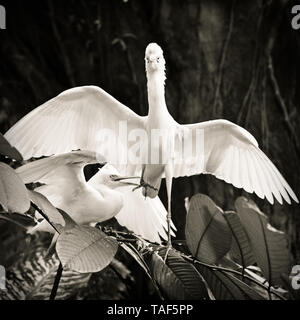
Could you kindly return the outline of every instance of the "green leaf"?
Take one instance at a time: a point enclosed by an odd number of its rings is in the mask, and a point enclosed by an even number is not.
[[[30,206],[30,202],[26,188],[20,177],[19,177],[11,167],[4,163],[0,162],[0,203],[2,206],[4,211],[9,212],[14,212],[23,214],[29,210]]]
[[[268,218],[259,209],[254,202],[243,197],[240,197],[236,200],[235,205],[247,234],[250,241],[255,259],[262,271],[269,284],[273,286],[282,284],[281,274],[289,274],[290,270],[290,255],[289,253],[287,239],[284,233],[274,228],[268,223]]]
[[[157,252],[155,251],[151,256],[150,269],[155,280],[168,299],[182,300],[186,299],[201,300],[208,300],[209,298],[205,282],[194,266],[182,258],[179,253],[172,249],[169,251],[166,265],[163,260],[166,252],[165,248]]]
[[[253,255],[251,246],[247,235],[241,221],[239,216],[236,212],[232,211],[228,211],[223,214],[230,228],[233,235],[232,247],[230,253],[233,259],[244,267],[255,264],[255,260]]]
[[[232,241],[232,235],[227,223],[223,215],[223,211],[206,195],[198,194],[191,197],[190,205],[186,220],[185,234],[188,247],[194,257],[195,256],[199,260],[208,263],[215,263],[225,255],[230,249]]]
[[[215,269],[212,267],[196,264],[196,267],[206,281],[215,298],[218,300],[264,300],[264,298],[252,288],[231,274],[227,272]]]
[[[12,147],[9,143],[0,132],[0,154],[9,157],[10,159],[14,159],[20,162],[23,161],[22,155],[19,152],[16,148]]]
[[[6,290],[0,290],[0,300],[48,300],[53,286],[54,280],[59,263],[59,259],[55,253],[50,259],[46,259],[47,253],[47,249],[43,246],[32,246],[32,248],[28,254],[17,261],[6,271]],[[67,299],[73,296],[82,288],[86,287],[91,274],[90,273],[84,274],[76,272],[66,268],[63,271],[62,277],[57,292],[56,299]]]
[[[93,227],[75,225],[74,227],[65,229],[59,236],[56,245],[56,250],[64,268],[67,267],[72,270],[85,273],[86,272],[97,272],[109,265],[116,253],[118,248],[118,244],[116,240],[97,229]]]

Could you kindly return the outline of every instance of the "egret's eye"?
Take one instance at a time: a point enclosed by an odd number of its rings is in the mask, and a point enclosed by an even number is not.
[[[156,61],[157,60],[158,63],[160,61],[160,57],[157,57]]]
[[[146,58],[146,62],[149,63],[149,58]]]

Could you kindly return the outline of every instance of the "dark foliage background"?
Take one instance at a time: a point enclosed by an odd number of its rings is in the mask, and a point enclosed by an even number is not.
[[[7,8],[7,30],[0,30],[0,130],[3,134],[19,119],[32,109],[66,89],[75,86],[95,84],[99,86],[141,115],[147,115],[146,79],[144,69],[144,49],[149,42],[158,42],[164,50],[167,63],[167,76],[166,91],[168,108],[175,120],[181,123],[196,122],[219,118],[224,118],[239,124],[251,132],[259,142],[260,146],[279,169],[296,193],[300,196],[299,155],[299,125],[300,77],[300,32],[291,28],[291,8],[294,2],[282,0],[256,1],[189,0],[185,1],[173,0],[113,0],[23,1],[12,0],[0,2]],[[241,194],[254,199],[265,213],[269,215],[274,226],[286,232],[289,237],[291,251],[295,262],[300,262],[300,225],[299,208],[295,203],[291,206],[276,204],[272,206],[252,195],[247,194],[211,176],[202,175],[189,178],[175,179],[173,193],[173,218],[178,229],[178,238],[182,240],[185,221],[184,198],[199,192],[207,194],[225,210],[232,209],[234,199]],[[7,230],[7,222],[0,222],[1,243],[13,243],[21,230],[13,228],[13,238]],[[162,200],[166,200],[164,185],[160,192]],[[1,260],[9,253],[2,253]]]

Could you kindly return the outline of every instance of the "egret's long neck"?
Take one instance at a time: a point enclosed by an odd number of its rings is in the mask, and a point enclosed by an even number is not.
[[[165,111],[167,111],[167,108],[165,100],[165,76],[163,71],[157,71],[159,72],[147,73],[147,86],[148,96],[149,110],[149,114],[148,112],[149,117],[156,115],[158,115]]]

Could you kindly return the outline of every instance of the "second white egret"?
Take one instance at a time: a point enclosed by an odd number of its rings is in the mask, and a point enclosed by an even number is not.
[[[38,160],[28,163],[15,170],[22,179],[24,183],[38,182],[43,184],[34,190],[44,195],[54,206],[63,210],[69,214],[78,224],[87,224],[105,221],[113,217],[123,226],[146,239],[157,243],[161,243],[161,238],[167,240],[167,224],[166,217],[167,213],[165,208],[158,197],[145,199],[141,191],[137,192],[132,192],[132,187],[131,183],[119,181],[119,173],[112,165],[106,164],[94,175],[86,182],[83,169],[88,164],[102,163],[106,161],[102,156],[94,152],[86,151],[77,151]],[[32,228],[29,232],[44,231],[54,233],[55,231],[52,227],[46,220],[43,220]],[[176,230],[174,224],[172,229]],[[65,224],[61,218],[62,224]]]

